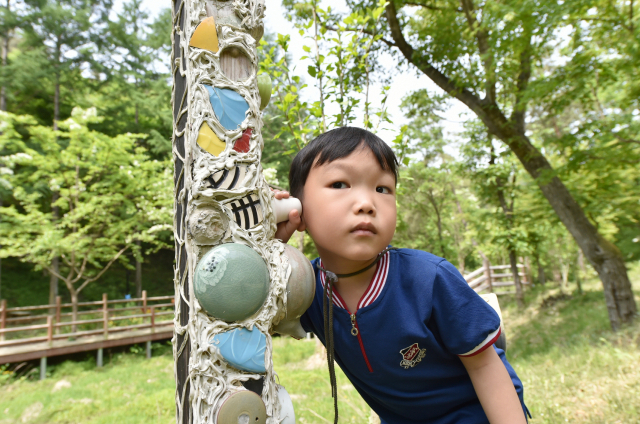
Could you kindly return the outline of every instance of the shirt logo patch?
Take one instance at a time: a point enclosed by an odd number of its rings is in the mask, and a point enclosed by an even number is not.
[[[414,343],[414,344],[408,347],[401,350],[400,353],[403,358],[400,364],[403,368],[408,369],[415,366],[418,363],[424,358],[426,353],[426,349],[419,349],[418,343]]]

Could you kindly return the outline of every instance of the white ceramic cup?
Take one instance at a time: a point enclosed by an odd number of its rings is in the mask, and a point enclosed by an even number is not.
[[[273,199],[272,204],[272,208],[276,218],[277,223],[283,222],[288,220],[289,212],[295,209],[301,214],[302,212],[302,206],[300,200],[294,197],[290,197],[283,199]]]

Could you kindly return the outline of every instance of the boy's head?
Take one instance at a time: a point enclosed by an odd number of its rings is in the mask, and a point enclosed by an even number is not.
[[[398,174],[398,161],[392,149],[379,137],[367,130],[355,127],[339,127],[320,135],[314,139],[295,156],[290,169],[289,178],[290,195],[298,198],[302,198],[304,186],[312,167],[322,165],[348,156],[358,149],[367,148],[373,153],[382,169],[387,170],[393,174],[397,184]]]
[[[303,204],[302,222],[313,239],[323,260],[335,267],[347,269],[374,257],[389,244],[395,230],[396,218],[396,203],[395,192],[398,164],[395,155],[389,146],[378,137],[367,130],[350,127],[341,127],[321,135],[312,141],[294,157],[289,176],[290,191],[293,196],[300,198]]]

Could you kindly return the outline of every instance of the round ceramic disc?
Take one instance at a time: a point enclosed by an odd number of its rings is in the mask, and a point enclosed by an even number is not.
[[[266,408],[260,396],[253,392],[249,391],[241,391],[232,395],[225,400],[219,410],[217,420],[217,424],[266,424]]]

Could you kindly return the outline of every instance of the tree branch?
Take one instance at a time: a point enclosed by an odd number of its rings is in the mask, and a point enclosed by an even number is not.
[[[76,278],[72,281],[72,284],[74,284],[81,279],[85,269],[88,259],[88,255],[85,255],[84,259],[83,257],[83,261],[80,270],[76,270],[77,275]]]
[[[48,272],[64,282],[67,287],[69,287],[69,285],[67,279],[60,274],[61,273],[55,271],[52,267],[45,265],[43,265],[43,268]]]
[[[345,27],[345,31],[352,32],[360,32],[373,36],[375,36],[379,34],[377,34],[369,30],[362,28],[353,28]],[[396,47],[397,45],[393,42],[388,40],[383,37],[379,39],[390,47]],[[338,28],[334,26],[325,24],[324,27],[329,30],[334,32],[338,31]]]
[[[520,55],[519,73],[517,79],[517,83],[514,109],[512,113],[511,119],[515,125],[517,131],[524,135],[525,131],[525,121],[527,106],[524,95],[531,77],[531,33],[527,31],[526,44]]]
[[[441,7],[430,5],[425,4],[415,1],[405,1],[404,3],[405,5],[421,7],[429,10],[440,11],[450,11],[452,10],[458,12],[462,12],[464,11],[460,8],[451,8]]]
[[[620,141],[625,143],[632,144],[639,144],[640,146],[640,140],[628,139],[619,138]]]
[[[461,5],[467,19],[468,24],[477,39],[479,52],[485,69],[485,76],[486,80],[485,84],[486,96],[489,102],[494,102],[496,98],[496,81],[493,60],[489,47],[487,31],[481,28],[481,24],[478,21],[474,12],[473,0],[461,0]]]
[[[126,246],[120,250],[110,261],[95,277],[85,280],[82,284],[77,290],[77,294],[78,293],[83,289],[90,283],[100,278],[110,267],[129,247],[130,246]]]
[[[395,44],[400,50],[407,60],[411,62],[414,50],[412,46],[408,44],[406,40],[403,35],[401,26],[397,17],[397,12],[395,5],[393,1],[389,1],[386,7],[386,14],[392,36],[395,42]]]
[[[402,32],[399,21],[397,17],[397,12],[393,2],[389,2],[386,8],[386,16],[395,45],[409,62],[415,66],[451,96],[456,98],[471,109],[487,126],[491,132],[498,133],[500,129],[489,115],[488,110],[484,108],[489,105],[488,102],[482,100],[474,93],[465,87],[461,87],[452,80],[437,69],[430,63],[422,58],[418,57],[413,57],[414,50],[412,46],[408,44]],[[493,108],[494,112],[501,114],[498,108]],[[502,117],[505,122],[506,118]]]

